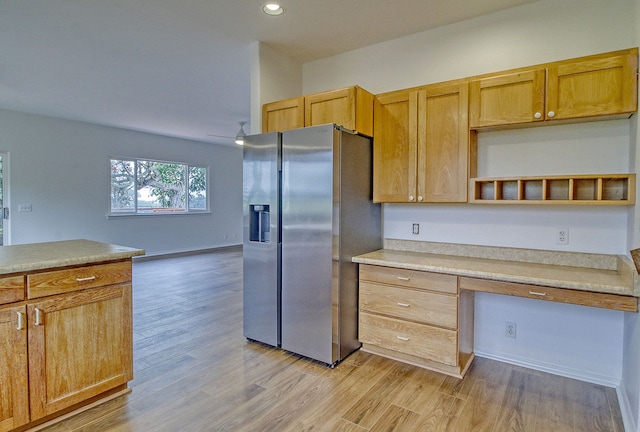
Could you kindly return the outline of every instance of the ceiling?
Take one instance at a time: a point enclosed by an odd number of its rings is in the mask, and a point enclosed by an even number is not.
[[[281,0],[286,12],[277,18],[262,13],[262,0],[6,0],[0,3],[0,108],[9,109],[220,144],[230,144],[239,127],[238,121],[248,121],[250,116],[250,44],[260,40],[303,63],[530,2],[535,0]]]

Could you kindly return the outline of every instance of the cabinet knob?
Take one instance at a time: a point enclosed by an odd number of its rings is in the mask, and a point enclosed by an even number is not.
[[[422,196],[418,196],[418,201],[421,202],[423,201],[423,197]]]
[[[414,201],[415,197],[414,199],[414,196],[410,195],[409,197],[409,201]]]
[[[542,116],[543,115],[539,112],[537,112],[534,114],[534,118],[536,119],[540,119]]]
[[[555,117],[555,112],[553,111],[549,111],[547,115],[549,117],[547,118],[551,118]]]

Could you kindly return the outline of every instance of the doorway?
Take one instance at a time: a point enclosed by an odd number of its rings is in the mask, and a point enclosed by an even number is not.
[[[9,244],[8,219],[9,215],[8,206],[8,153],[0,153],[0,231],[0,246]]]

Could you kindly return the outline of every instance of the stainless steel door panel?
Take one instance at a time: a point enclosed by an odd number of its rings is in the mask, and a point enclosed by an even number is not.
[[[279,211],[278,194],[280,133],[246,136],[243,148],[243,333],[245,337],[277,347],[280,343],[279,270],[279,226],[278,219]]]
[[[327,363],[333,363],[332,330],[333,233],[332,229],[333,209],[333,157],[334,125],[323,126],[283,132],[282,167],[282,348]]]

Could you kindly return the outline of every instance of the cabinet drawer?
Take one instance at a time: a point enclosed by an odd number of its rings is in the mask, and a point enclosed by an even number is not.
[[[457,332],[440,328],[389,318],[364,313],[360,313],[359,326],[359,336],[360,342],[377,346],[421,358],[435,361],[456,367],[458,363],[457,348]]]
[[[550,287],[546,286],[530,285],[522,283],[499,281],[461,277],[460,282],[461,286],[464,290],[485,292],[505,295],[516,296],[534,299],[574,304],[585,306],[604,308],[629,312],[638,312],[638,298],[633,296],[594,292],[563,288]]]
[[[6,277],[0,278],[0,304],[6,304],[20,301],[24,300],[25,296],[25,291],[24,276],[15,276],[11,277]]]
[[[376,282],[383,284],[389,284],[413,288],[417,288],[454,294],[457,294],[458,289],[457,284],[457,276],[415,270],[401,269],[389,267],[361,264],[359,267],[359,276],[361,280]]]
[[[111,263],[96,265],[33,274],[27,275],[27,294],[30,299],[108,285],[127,282],[131,281],[131,261],[124,261]]]
[[[457,296],[441,294],[419,290],[396,287],[388,285],[381,285],[362,281],[359,287],[360,311],[388,315],[398,318],[455,329],[457,328]]]

